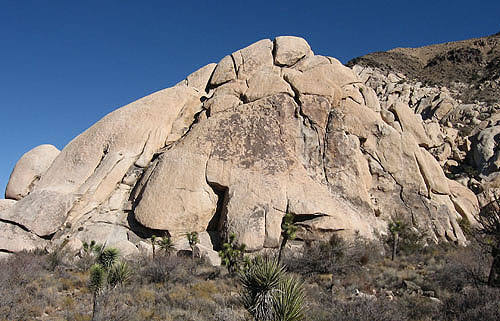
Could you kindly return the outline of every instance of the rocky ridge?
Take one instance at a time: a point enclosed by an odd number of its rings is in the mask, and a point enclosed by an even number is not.
[[[413,82],[419,81],[428,86],[447,87],[455,98],[467,103],[485,102],[492,105],[500,103],[500,32],[490,36],[432,45],[416,48],[397,48],[384,52],[375,52],[353,59],[346,64],[351,67],[357,65],[379,69],[386,75],[390,73],[400,73]]]
[[[447,177],[440,165],[450,168],[463,160],[469,148],[457,128],[442,126],[451,115],[453,100],[444,91],[433,89],[419,91],[405,84],[399,75],[387,75],[359,66],[350,69],[334,58],[315,55],[305,40],[295,37],[279,37],[274,40],[262,40],[226,56],[217,64],[210,64],[193,73],[174,87],[162,90],[114,111],[70,142],[55,158],[46,171],[34,175],[40,178],[9,183],[11,189],[29,191],[16,200],[0,200],[0,229],[4,238],[0,244],[0,251],[9,253],[25,248],[63,246],[77,252],[85,241],[95,240],[118,248],[127,256],[148,249],[145,239],[153,235],[169,235],[176,241],[178,250],[186,248],[183,234],[193,231],[201,233],[200,255],[210,256],[233,231],[251,252],[279,248],[282,217],[288,212],[295,214],[295,222],[299,227],[297,242],[326,238],[337,232],[347,237],[357,234],[373,239],[386,232],[387,220],[394,216],[404,216],[432,241],[467,243],[459,223],[464,219],[473,222],[478,209],[477,197],[464,185]],[[31,176],[17,166],[12,176]],[[25,156],[35,167],[41,159]]]

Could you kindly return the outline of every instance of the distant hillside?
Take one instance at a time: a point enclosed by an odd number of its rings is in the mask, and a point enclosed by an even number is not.
[[[410,79],[414,79],[428,85],[445,86],[455,92],[455,97],[460,99],[464,102],[471,103],[475,101],[482,101],[490,103],[500,103],[500,32],[491,36],[414,48],[397,48],[384,52],[377,52],[356,58],[348,62],[348,66],[358,65],[376,67],[384,71],[390,71],[403,74]]]

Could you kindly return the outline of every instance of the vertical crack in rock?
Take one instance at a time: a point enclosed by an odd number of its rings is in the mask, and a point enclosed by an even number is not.
[[[98,170],[104,162],[105,159],[109,152],[109,144],[106,144],[103,149],[103,151],[100,159],[93,171],[81,185],[80,188],[83,186],[86,186],[89,180],[96,174]],[[88,189],[80,193],[83,195]]]
[[[284,76],[283,79],[290,87],[294,93],[294,96],[290,95],[294,100],[297,105],[298,116],[300,116],[303,120],[301,124],[306,128],[310,128],[314,130],[316,134],[318,143],[318,154],[321,164],[319,164],[322,169],[325,180],[329,185],[326,169],[326,161],[325,163],[327,142],[326,143],[329,122],[331,113],[328,113],[328,118],[327,123],[325,129],[325,133],[323,136],[323,143],[321,140],[321,136],[319,132],[318,128],[313,120],[303,112],[302,107],[302,103],[300,100],[300,93],[297,88],[294,87],[291,82],[286,79]],[[302,135],[304,146],[308,145],[307,144],[307,140],[305,136],[306,135]]]
[[[130,194],[129,201],[132,201],[132,212],[134,212],[137,205],[138,205],[142,198],[143,193],[149,181],[153,175],[156,169],[160,159],[160,155],[158,155],[156,160],[153,160],[153,162],[148,169],[144,171],[132,190]]]
[[[211,239],[212,245],[213,243],[214,250],[220,250],[221,248],[222,242],[225,238],[225,233],[228,232],[224,230],[224,226],[227,216],[227,204],[229,199],[228,194],[229,188],[214,182],[209,182],[207,179],[207,183],[213,191],[217,196],[217,201],[215,213],[207,225],[206,229]]]
[[[327,172],[326,152],[328,147],[328,135],[330,131],[329,130],[330,125],[333,120],[333,113],[330,111],[328,114],[327,123],[323,140],[322,162],[322,168],[325,179],[329,187],[331,185],[330,184]]]
[[[236,78],[238,78],[238,75],[239,71],[234,57],[233,55],[235,54],[231,54],[230,56],[233,63],[234,70],[235,72]],[[243,56],[242,59],[243,61]],[[243,66],[243,63],[242,64]]]

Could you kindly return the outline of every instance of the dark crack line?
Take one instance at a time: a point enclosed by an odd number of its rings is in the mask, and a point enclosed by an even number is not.
[[[375,157],[365,149],[361,147],[361,151],[365,154],[368,155],[379,164],[384,171],[385,172],[392,178],[396,185],[400,187],[400,198],[405,207],[409,210],[412,216],[413,216],[413,212],[411,208],[406,202],[404,198],[404,190],[403,185],[398,182],[394,176],[390,171],[386,170],[382,163]]]
[[[236,61],[232,53],[230,56],[233,63],[233,67],[235,72],[236,79],[238,79],[239,69],[236,64]],[[243,61],[243,57],[240,52],[240,56],[242,57],[242,61]],[[243,63],[242,64],[243,66]]]
[[[85,181],[81,186],[85,186],[90,179],[92,178],[103,163],[105,159],[109,152],[109,146],[107,143],[104,147],[103,152],[101,156],[101,158],[91,174],[92,175],[89,175]],[[88,190],[88,189],[84,191],[82,191],[81,195],[85,194]],[[74,207],[73,205],[72,209]]]
[[[31,233],[31,231],[25,226],[17,222],[5,219],[1,219],[0,217],[0,222],[2,222],[8,224],[14,225],[29,233]]]
[[[151,135],[151,131],[152,133],[151,129],[148,133],[148,136],[143,146],[141,151],[138,156],[139,159],[142,156],[146,149],[146,147],[150,139]]]

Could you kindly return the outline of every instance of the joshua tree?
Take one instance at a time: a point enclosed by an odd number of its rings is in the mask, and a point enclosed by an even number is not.
[[[477,229],[479,236],[479,240],[481,245],[488,250],[489,253],[492,257],[492,262],[490,268],[488,279],[488,286],[500,287],[500,199],[497,198],[482,208],[477,219],[480,225]]]
[[[197,243],[198,245],[199,241],[198,234],[197,232],[189,232],[191,233],[186,233],[186,236],[190,247],[192,252],[192,257],[194,260],[194,249]]]
[[[236,234],[230,233],[228,242],[224,243],[222,250],[219,251],[219,256],[221,257],[222,265],[225,265],[227,268],[229,273],[232,274],[240,270],[241,266],[245,259],[244,252],[246,248],[246,244],[237,244],[236,239]]]
[[[101,250],[97,256],[96,262],[90,269],[89,289],[93,292],[93,306],[92,321],[102,320],[101,300],[109,290],[110,290],[129,281],[132,273],[130,269],[126,263],[118,261],[119,253],[117,249],[113,248],[107,248],[101,247]]]
[[[282,240],[279,251],[278,258],[278,262],[281,262],[282,253],[285,247],[288,240],[294,240],[296,237],[297,226],[295,225],[294,224],[294,215],[291,213],[286,213],[283,219],[281,226],[281,230]]]
[[[400,233],[404,231],[407,227],[405,223],[400,219],[394,218],[388,225],[388,229],[391,235],[392,250],[392,254],[391,259],[393,262],[396,256]]]
[[[159,248],[163,250],[167,255],[169,255],[173,252],[174,248],[174,244],[171,239],[171,238],[167,236],[163,236],[157,243],[158,243]]]
[[[152,235],[150,239],[152,246],[152,256],[154,260],[155,257],[155,247],[157,242],[157,238],[156,235]]]
[[[298,321],[304,319],[304,293],[302,283],[296,279],[287,275],[285,268],[276,259],[256,257],[247,270],[240,272],[239,278],[242,285],[241,299],[244,306],[256,320],[263,321]]]

